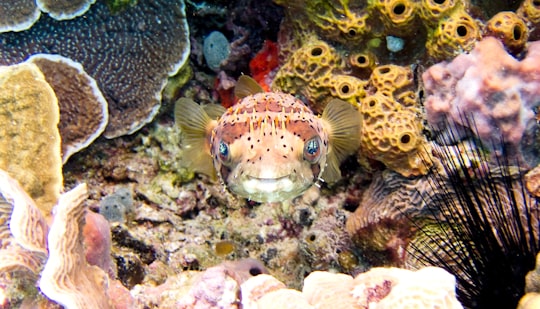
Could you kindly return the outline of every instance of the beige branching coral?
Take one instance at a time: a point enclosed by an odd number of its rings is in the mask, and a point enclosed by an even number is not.
[[[56,214],[48,236],[49,252],[49,258],[46,263],[39,283],[40,290],[51,299],[68,308],[111,308],[112,305],[106,293],[108,280],[106,273],[97,266],[91,266],[86,263],[82,232],[86,210],[82,203],[88,194],[86,184],[82,184],[62,195],[55,209]]]

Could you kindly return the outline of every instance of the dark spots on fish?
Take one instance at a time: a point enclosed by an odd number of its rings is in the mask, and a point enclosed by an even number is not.
[[[259,161],[262,161],[262,156],[260,156],[259,159]]]
[[[285,155],[283,155],[284,160],[285,159],[287,159],[289,158]]]
[[[254,145],[252,143],[250,146],[251,149],[254,149]]]
[[[296,175],[297,171],[296,169],[295,169],[293,169],[293,173],[295,173]]]
[[[288,146],[285,144],[283,144],[283,148],[286,148]]]
[[[251,141],[251,137],[249,135],[247,138],[248,141]]]
[[[257,139],[257,143],[260,143],[262,141],[259,139]]]
[[[267,152],[270,152],[270,148],[267,148]]]
[[[294,150],[294,148],[291,146],[290,148],[292,153]]]
[[[284,135],[282,135],[281,134],[280,139],[284,139]]]

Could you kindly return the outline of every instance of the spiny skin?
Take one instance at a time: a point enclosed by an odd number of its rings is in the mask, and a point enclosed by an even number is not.
[[[288,94],[267,92],[254,94],[245,98],[232,108],[228,109],[219,120],[210,137],[211,152],[218,175],[227,187],[236,194],[260,202],[282,201],[299,195],[313,184],[321,175],[324,169],[329,148],[328,143],[329,136],[323,120],[315,115],[301,102]]]

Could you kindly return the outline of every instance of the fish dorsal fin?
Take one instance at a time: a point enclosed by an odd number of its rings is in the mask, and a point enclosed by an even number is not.
[[[330,148],[327,157],[326,166],[321,177],[328,183],[333,183],[337,181],[341,178],[340,165],[343,160],[357,151],[360,145],[361,118],[357,109],[347,102],[337,99],[332,99],[326,106],[323,112],[322,117],[325,127],[329,133],[329,144]]]
[[[187,98],[181,98],[176,101],[174,113],[176,124],[180,127],[185,136],[183,143],[184,148],[183,159],[186,163],[187,167],[196,172],[203,173],[210,176],[213,180],[217,180],[216,172],[213,165],[213,161],[210,152],[210,147],[207,136],[215,126],[217,122],[209,117],[204,108],[192,100]]]
[[[234,92],[235,96],[241,99],[248,96],[258,93],[260,93],[264,92],[264,89],[252,78],[246,75],[241,75],[238,80],[235,87]]]

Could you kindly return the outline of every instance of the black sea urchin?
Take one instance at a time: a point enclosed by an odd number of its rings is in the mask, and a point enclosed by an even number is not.
[[[419,229],[409,246],[407,264],[412,267],[431,265],[442,267],[455,275],[458,283],[458,298],[466,308],[515,308],[520,298],[524,294],[525,276],[528,271],[534,268],[536,255],[540,248],[539,233],[539,202],[527,192],[523,177],[526,170],[519,158],[509,155],[504,142],[491,149],[498,149],[497,153],[486,154],[482,144],[474,138],[474,134],[468,134],[469,146],[462,142],[457,146],[443,146],[436,149],[436,156],[440,159],[439,169],[431,175],[433,193],[425,197],[427,203],[433,216],[433,220],[414,221]],[[456,140],[455,126],[445,138],[447,144]],[[463,140],[463,129],[459,140]]]

